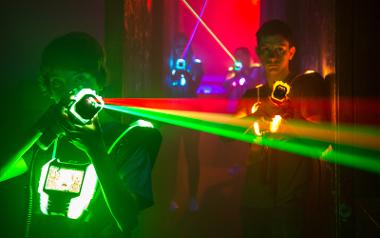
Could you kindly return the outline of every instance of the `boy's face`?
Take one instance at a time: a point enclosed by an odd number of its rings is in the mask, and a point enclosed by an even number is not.
[[[261,38],[258,46],[256,49],[257,54],[259,57],[261,62],[265,69],[267,75],[271,75],[274,76],[283,72],[289,70],[289,62],[293,57],[295,53],[295,47],[289,45],[289,41],[281,35],[271,35],[269,36],[265,36]]]
[[[72,90],[75,89],[79,90],[85,88],[89,88],[99,92],[100,88],[95,77],[88,73],[71,70],[60,70],[58,69],[53,71],[49,77],[49,81],[50,95],[53,100],[57,103],[61,100],[62,96],[66,94]]]
[[[243,65],[243,67],[247,67],[247,69],[250,65],[251,61],[250,55],[246,54],[245,52],[241,51],[240,52],[239,50],[235,52],[235,56],[236,60],[242,63]]]

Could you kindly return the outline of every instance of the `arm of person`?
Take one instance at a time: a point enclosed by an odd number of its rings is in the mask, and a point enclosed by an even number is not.
[[[28,161],[23,159],[23,157],[41,138],[45,138],[49,137],[50,143],[55,137],[58,132],[58,128],[55,123],[56,119],[54,116],[58,114],[59,109],[58,105],[52,105],[41,117],[30,130],[25,133],[22,137],[16,139],[7,145],[2,148],[2,158],[0,161],[0,182],[4,181],[25,173],[28,169]],[[42,147],[43,148],[42,144],[38,144]]]
[[[195,87],[198,87],[201,82],[202,76],[203,78],[204,72],[202,62],[198,59],[193,59],[193,61],[191,67],[191,75],[192,75]]]
[[[153,203],[153,193],[151,175],[160,146],[162,138],[160,132],[155,128],[149,122],[138,120],[140,123],[134,123],[123,133],[119,137],[110,148],[109,151],[111,158],[115,163],[118,169],[120,177],[125,185],[136,195],[138,202],[138,209],[142,210],[152,205]]]
[[[130,191],[128,187],[123,184],[119,176],[115,163],[110,159],[104,142],[103,135],[96,117],[91,124],[82,126],[83,125],[73,125],[73,127],[66,130],[71,143],[86,153],[94,166],[97,174],[103,196],[106,202],[107,206],[117,225],[121,232],[131,232],[137,225],[137,202],[136,195]]]
[[[107,152],[102,134],[95,119],[93,124],[81,129],[90,130],[81,133],[80,137],[73,141],[74,145],[86,152],[94,166],[98,176],[106,203],[119,228],[123,232],[128,232],[134,229],[137,224],[137,212],[153,204],[153,199],[151,183],[151,171],[161,143],[161,134],[155,128],[137,126],[128,128],[115,142]]]
[[[108,208],[121,232],[132,231],[137,225],[137,200],[136,195],[131,192],[122,182],[119,177],[116,166],[110,159],[105,147],[104,143],[101,139],[97,145],[91,147],[87,152],[88,155],[95,168],[100,184],[102,193]]]
[[[11,144],[7,147],[3,149],[5,149],[2,159],[0,169],[0,182],[10,179],[25,173],[28,169],[27,163],[24,161],[23,156],[38,140],[42,136],[42,132],[38,130],[33,130],[26,135],[22,138]]]
[[[250,89],[245,92],[242,98],[242,99],[239,100],[237,108],[234,114],[234,117],[238,118],[242,118],[250,116],[255,108],[255,104],[257,101],[256,90],[254,89]]]
[[[294,109],[294,120],[285,121],[282,126],[282,132],[294,139],[299,138],[298,142],[302,143],[303,142],[302,138],[307,138],[318,139],[321,141],[330,141],[333,139],[333,135],[327,130],[320,126],[321,122],[327,121],[330,117],[329,100],[329,89],[319,73],[313,73],[309,74],[304,74],[296,77],[293,83],[291,91],[292,95],[292,105]],[[326,143],[326,147],[330,146]]]
[[[312,123],[317,123],[323,121],[327,121],[330,117],[329,113],[330,113],[329,103],[330,91],[327,84],[319,73],[315,72],[314,73],[304,74],[299,76],[295,78],[292,86],[292,90],[294,95],[295,103],[297,109],[296,112],[296,117]]]

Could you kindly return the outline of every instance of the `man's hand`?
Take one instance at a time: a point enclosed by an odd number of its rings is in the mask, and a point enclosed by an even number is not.
[[[282,117],[283,118],[287,118],[291,116],[292,114],[291,108],[290,106],[290,102],[288,101],[281,104],[277,104],[273,102],[270,98],[268,98],[258,103],[254,103],[256,104],[252,106],[256,106],[255,110],[254,111],[250,110],[253,112],[252,116],[257,117],[262,117],[267,120],[271,120],[274,116],[278,115]]]
[[[88,154],[96,151],[100,148],[99,144],[103,144],[103,137],[101,128],[97,117],[92,119],[90,124],[81,125],[79,124],[73,123],[69,120],[61,126],[65,130],[65,134],[69,141],[79,149],[83,151]]]

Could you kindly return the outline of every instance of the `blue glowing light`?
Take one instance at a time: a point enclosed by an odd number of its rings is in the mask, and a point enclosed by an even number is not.
[[[180,83],[181,86],[185,86],[186,84],[186,80],[183,74],[181,74]]]
[[[176,62],[176,69],[179,70],[186,70],[186,61],[183,59],[177,59]]]

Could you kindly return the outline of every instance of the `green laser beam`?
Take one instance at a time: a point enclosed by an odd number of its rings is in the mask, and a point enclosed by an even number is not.
[[[275,134],[270,134],[262,136],[257,136],[252,133],[246,133],[247,127],[237,125],[233,125],[194,118],[187,117],[174,114],[175,112],[169,113],[156,110],[121,106],[106,105],[106,109],[117,111],[174,125],[204,132],[246,142],[260,145],[284,151],[301,155],[309,158],[320,159],[339,164],[378,173],[380,173],[380,161],[378,158],[378,152],[364,149],[354,148],[347,146],[341,146],[337,144],[323,142],[311,139],[282,136],[280,138]],[[326,150],[331,145],[333,150]]]

